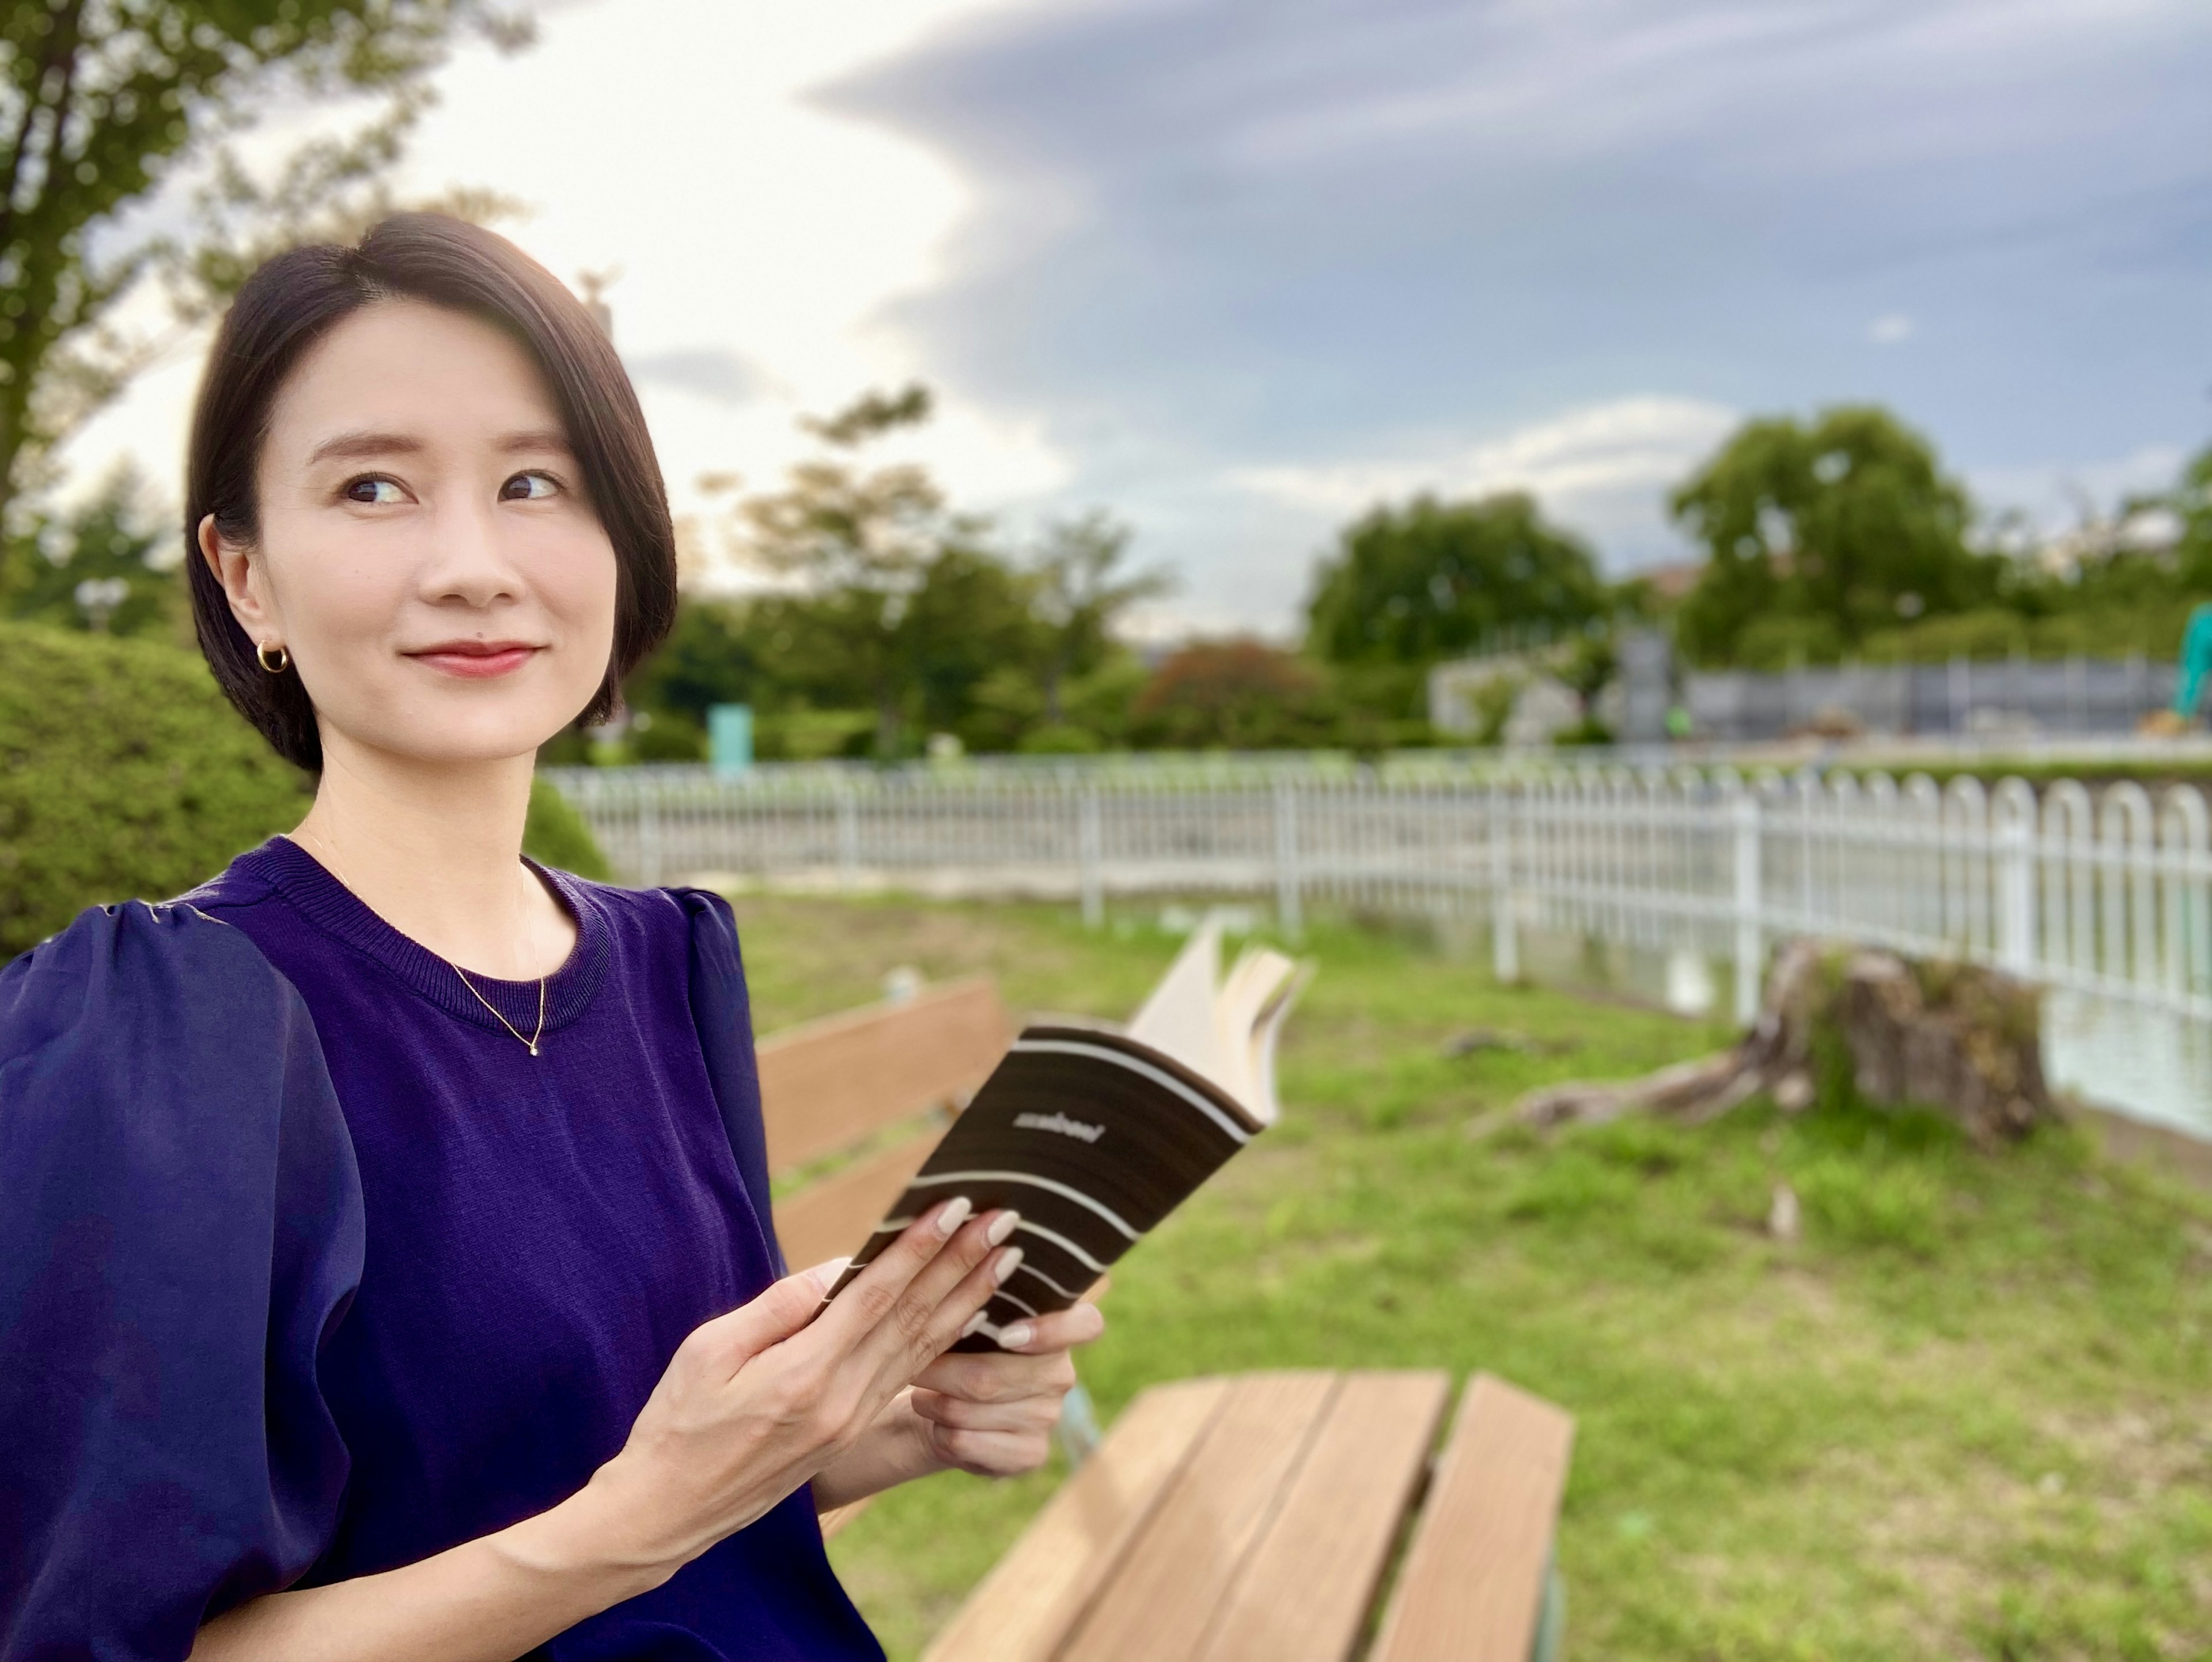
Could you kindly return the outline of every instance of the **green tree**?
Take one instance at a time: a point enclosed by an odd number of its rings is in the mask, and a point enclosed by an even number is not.
[[[1033,610],[1042,628],[1043,654],[1039,675],[1043,720],[1055,727],[1066,722],[1064,689],[1069,678],[1087,675],[1099,667],[1113,648],[1115,627],[1132,606],[1169,592],[1172,583],[1164,573],[1155,570],[1124,574],[1118,569],[1129,545],[1130,531],[1101,509],[1048,526],[1035,565],[1036,590]]]
[[[927,420],[932,404],[927,390],[916,385],[895,396],[870,393],[833,417],[803,423],[836,453],[793,465],[784,489],[740,499],[735,509],[739,545],[771,573],[799,581],[810,600],[792,618],[820,640],[824,662],[877,715],[877,751],[886,758],[898,752],[914,666],[912,631],[902,628],[931,563],[956,529],[942,492],[923,468],[908,462],[864,469],[851,455],[892,431]]]
[[[2174,551],[2176,569],[2183,584],[2197,597],[2212,597],[2212,446],[2208,446],[2186,465],[2180,479],[2166,503],[2179,518],[2182,530]]]
[[[1820,412],[1808,423],[1787,416],[1748,421],[1670,500],[1673,514],[1709,553],[1705,571],[1676,616],[1677,641],[1687,656],[1702,662],[1735,660],[1753,633],[1816,643],[1826,654],[1854,649],[1871,633],[1916,618],[1952,613],[1989,604],[1999,595],[2005,563],[2001,556],[1975,553],[1966,544],[1972,511],[1965,489],[1943,474],[1927,440],[1877,406],[1841,406]]]
[[[380,183],[429,96],[427,79],[465,30],[511,46],[527,38],[525,24],[483,0],[21,0],[0,9],[0,514],[15,496],[50,479],[52,451],[175,337],[175,329],[142,332],[120,321],[121,301],[147,277],[164,285],[179,328],[209,316],[265,253],[326,227],[352,225],[390,205]],[[330,99],[365,95],[379,100],[379,113],[357,131],[301,145],[264,179],[245,167],[228,142],[263,111],[289,96]],[[202,170],[182,233],[142,232],[133,212],[193,165]],[[479,193],[448,204],[482,211],[493,201]]]
[[[975,705],[980,687],[1006,665],[1024,663],[1036,654],[1035,580],[976,542],[962,539],[941,549],[930,563],[902,624],[912,680],[910,717],[927,732],[960,732]]]
[[[1528,495],[1508,492],[1468,502],[1447,503],[1425,495],[1401,508],[1378,507],[1344,530],[1337,553],[1321,565],[1308,609],[1308,649],[1332,662],[1423,664],[1469,653],[1510,636],[1547,639],[1579,628],[1606,612],[1606,591],[1588,548],[1578,539],[1547,523]]]
[[[186,640],[190,631],[178,563],[179,544],[135,466],[127,461],[118,465],[88,498],[65,509],[52,508],[29,514],[13,555],[0,568],[0,616],[64,629],[104,631],[118,635],[156,634]]]

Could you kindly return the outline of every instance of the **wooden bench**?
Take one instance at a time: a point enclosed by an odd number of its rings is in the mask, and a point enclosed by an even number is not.
[[[948,1115],[957,1112],[1007,1051],[1015,1030],[991,980],[980,977],[951,983],[783,1031],[759,1041],[757,1049],[769,1164],[780,1193],[772,1203],[777,1235],[789,1267],[805,1268],[853,1251],[864,1242],[941,1136]],[[866,1508],[866,1499],[823,1514],[824,1538],[833,1537]]]
[[[1097,1452],[1072,1475],[933,1643],[925,1662],[1522,1662],[1555,1653],[1562,1619],[1550,1553],[1572,1440],[1572,1422],[1560,1410],[1487,1374],[1469,1383],[1442,1454],[1431,1458],[1450,1392],[1443,1373],[1311,1371],[1200,1379],[1152,1388],[1129,1405]],[[1400,1541],[1407,1542],[1377,1625],[1374,1607]]]
[[[1006,1052],[1015,1031],[991,980],[979,977],[925,989],[912,995],[827,1017],[763,1038],[757,1048],[770,1176],[784,1191],[774,1201],[775,1225],[788,1265],[801,1269],[855,1250],[879,1221],[942,1135],[945,1113],[957,1112]],[[815,1180],[790,1185],[817,1166],[825,1168]]]

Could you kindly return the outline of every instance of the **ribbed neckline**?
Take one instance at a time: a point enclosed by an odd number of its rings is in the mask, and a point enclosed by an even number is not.
[[[510,981],[469,972],[465,984],[456,965],[398,931],[373,910],[306,849],[280,834],[245,857],[308,922],[363,955],[446,1014],[497,1032],[507,1030],[467,989],[472,984],[526,1039],[538,1020],[539,982]],[[550,887],[578,925],[578,939],[567,959],[544,983],[544,1032],[550,1034],[581,1016],[605,975],[609,956],[609,928],[598,903],[575,879],[524,858]]]

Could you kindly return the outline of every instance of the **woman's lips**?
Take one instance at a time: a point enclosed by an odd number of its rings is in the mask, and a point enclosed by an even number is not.
[[[488,679],[507,674],[520,667],[542,648],[519,642],[453,642],[408,655],[445,673],[465,679]]]

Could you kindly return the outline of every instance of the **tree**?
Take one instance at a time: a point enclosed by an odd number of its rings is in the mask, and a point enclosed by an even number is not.
[[[173,636],[181,642],[190,636],[178,563],[180,548],[166,516],[154,506],[147,483],[127,460],[116,467],[89,497],[68,509],[48,509],[30,516],[14,556],[0,566],[0,615],[64,629]]]
[[[2212,594],[2212,446],[2208,446],[2186,465],[2178,485],[2166,503],[2180,521],[2180,533],[2174,550],[2176,568],[2184,584],[2201,598]]]
[[[1036,580],[973,540],[954,540],[932,558],[902,622],[910,677],[909,715],[928,732],[957,731],[969,714],[981,685],[1003,666],[1021,664],[1034,657],[1038,628],[1034,617]]]
[[[1129,545],[1130,531],[1101,509],[1048,526],[1035,565],[1037,584],[1034,612],[1043,627],[1044,649],[1039,677],[1044,721],[1056,727],[1066,721],[1062,690],[1069,677],[1085,675],[1098,667],[1112,648],[1114,626],[1132,606],[1168,592],[1172,584],[1165,574],[1156,570],[1119,575],[1116,569]]]
[[[739,500],[736,511],[740,543],[757,562],[774,574],[799,580],[810,599],[802,621],[823,638],[831,668],[877,711],[877,753],[888,758],[897,752],[913,665],[913,631],[902,628],[932,562],[956,529],[942,493],[923,468],[908,462],[865,470],[842,454],[794,464],[785,489]],[[932,406],[927,390],[916,385],[895,396],[872,392],[831,417],[804,420],[801,424],[838,451],[854,452],[893,431],[927,420]]]
[[[179,328],[209,316],[265,253],[324,228],[351,228],[390,205],[379,182],[429,97],[427,79],[465,30],[512,46],[528,38],[524,22],[479,0],[18,0],[0,10],[0,508],[50,476],[52,452],[173,338],[175,331],[137,332],[118,321],[120,303],[145,277],[162,283]],[[268,180],[255,178],[227,142],[287,92],[325,99],[366,95],[380,100],[380,113],[350,137],[319,138],[293,152]],[[182,235],[137,231],[130,215],[190,163],[205,168]],[[475,192],[445,204],[483,212],[496,199]]]
[[[1670,500],[1674,518],[1709,551],[1705,572],[1677,615],[1677,641],[1687,656],[1705,663],[1733,661],[1753,630],[1833,644],[1829,651],[1852,650],[1871,633],[1918,617],[1948,614],[1988,604],[1999,594],[2004,561],[1967,546],[1972,509],[1964,488],[1942,473],[1928,441],[1880,407],[1844,405],[1821,412],[1808,424],[1787,417],[1748,421]]]
[[[1589,551],[1579,539],[1546,523],[1529,496],[1509,492],[1468,502],[1446,503],[1424,494],[1402,508],[1378,507],[1342,532],[1338,553],[1319,568],[1309,612],[1308,649],[1332,662],[1345,664],[1424,664],[1472,652],[1513,634],[1549,640],[1604,615],[1607,595]]]

